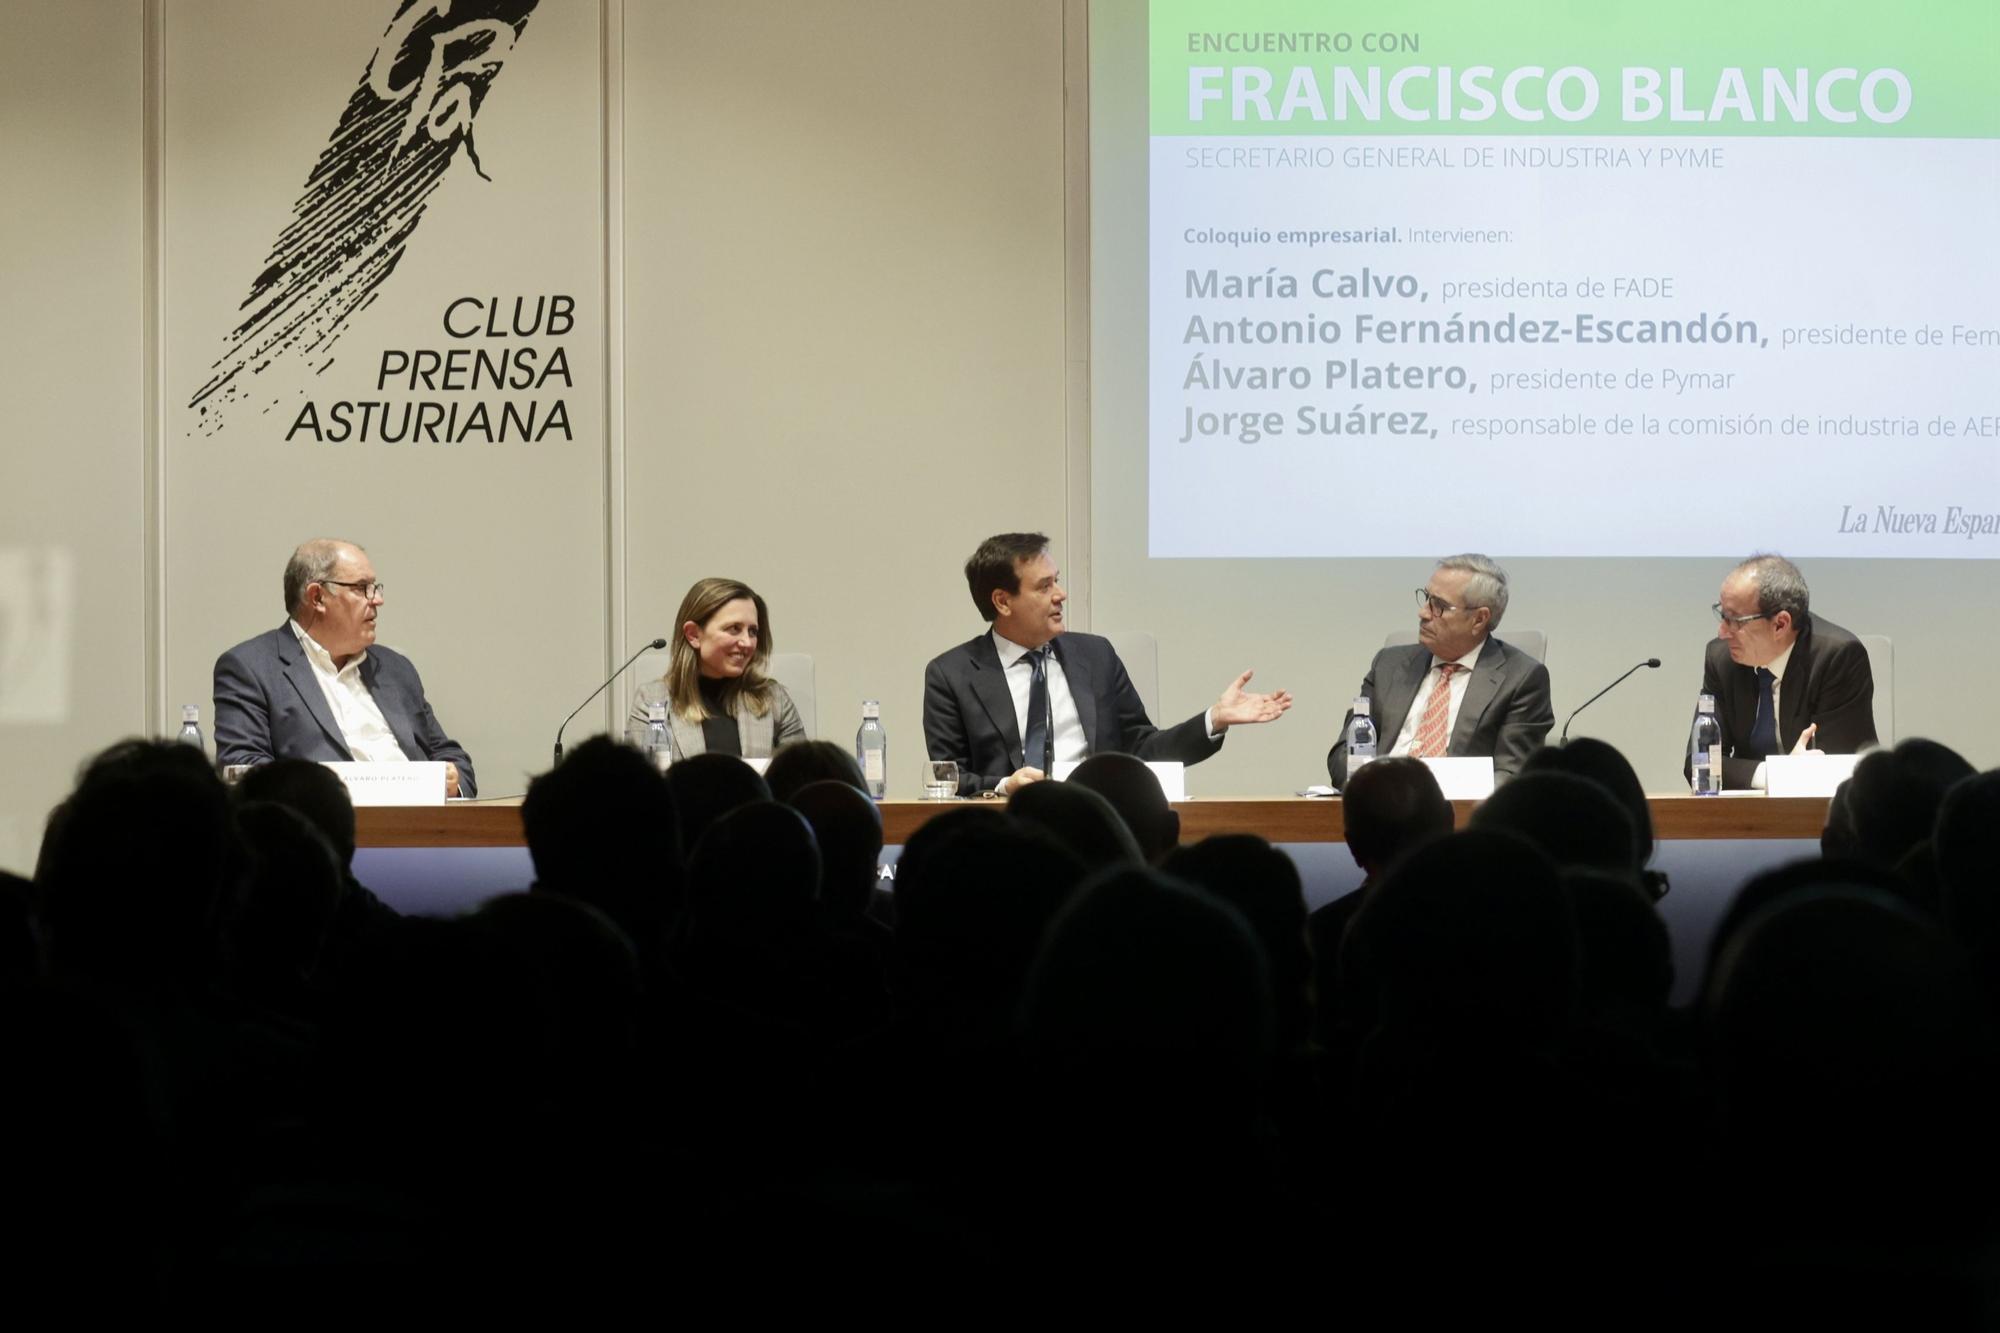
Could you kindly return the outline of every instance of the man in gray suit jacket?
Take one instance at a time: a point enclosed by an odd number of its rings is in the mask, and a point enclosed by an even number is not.
[[[1384,648],[1377,654],[1360,688],[1378,728],[1380,756],[1492,757],[1497,781],[1511,777],[1543,742],[1554,721],[1547,667],[1491,635],[1508,606],[1506,572],[1488,557],[1468,553],[1440,560],[1425,588],[1418,590],[1419,644]],[[1328,775],[1335,786],[1344,786],[1349,772],[1346,740],[1352,709],[1328,755]]]
[[[1291,706],[1290,693],[1254,694],[1243,689],[1253,673],[1245,670],[1207,711],[1167,730],[1153,726],[1116,652],[1104,638],[1067,630],[1063,611],[1067,596],[1048,552],[1048,537],[1036,532],[997,535],[982,543],[965,566],[969,592],[991,630],[933,659],[926,668],[923,718],[928,757],[958,762],[961,794],[1009,794],[1024,784],[1042,779],[1055,761],[1078,761],[1096,752],[1124,752],[1146,759],[1197,763],[1218,751],[1229,726],[1273,721]]]
[[[375,645],[376,619],[384,593],[365,551],[351,543],[318,538],[297,548],[283,575],[288,622],[222,653],[214,668],[214,722],[219,764],[257,764],[281,757],[326,761],[445,761],[448,796],[475,795],[474,769],[464,749],[443,731],[426,700],[420,676],[405,656]]]

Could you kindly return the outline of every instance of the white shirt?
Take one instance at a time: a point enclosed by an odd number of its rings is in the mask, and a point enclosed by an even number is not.
[[[1045,655],[1054,758],[1057,763],[1079,762],[1088,755],[1088,742],[1061,664],[1055,652]],[[1002,665],[1013,701],[1019,735],[1024,745],[1027,737],[1029,700],[1032,684],[1032,665],[1027,659],[1030,650],[1006,638],[995,629],[990,634]],[[1027,756],[1027,766],[1039,767],[1036,756]]]
[[[1054,763],[1082,762],[1089,754],[1088,742],[1057,653],[1046,654],[1046,673],[1049,695]],[[1014,705],[1018,731],[1024,745],[1026,740],[1029,699],[1032,686],[1032,665],[1026,659],[1030,650],[1006,638],[995,629],[989,633],[1004,669]],[[1217,738],[1211,707],[1202,715],[1209,740]],[[1034,757],[1028,756],[1026,766],[1035,767]]]
[[[359,668],[368,655],[365,650],[348,661],[344,667],[336,667],[329,652],[316,642],[296,621],[288,622],[306,654],[336,724],[351,755],[359,762],[408,762],[408,758],[386,722],[385,717],[360,676]]]
[[[1772,699],[1774,734],[1777,738],[1777,753],[1782,754],[1788,753],[1780,725],[1782,713],[1781,706],[1784,675],[1791,653],[1796,644],[1796,640],[1765,668],[1773,674]],[[1752,790],[1766,790],[1768,781],[1765,764],[1760,761],[1752,775],[1751,786]]]
[[[1439,678],[1437,671],[1439,659],[1433,657],[1389,755],[1393,757],[1407,756],[1415,742],[1418,729]],[[1483,639],[1473,649],[1457,660],[1458,670],[1452,674],[1449,684],[1450,693],[1446,726],[1447,749],[1457,721],[1473,668],[1488,641]]]

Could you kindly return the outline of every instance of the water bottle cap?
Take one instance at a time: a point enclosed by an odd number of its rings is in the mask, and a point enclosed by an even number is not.
[[[182,717],[183,723],[198,723],[200,712],[199,706],[194,704],[187,704],[182,707]]]
[[[880,706],[878,700],[864,700],[862,707],[864,720],[879,720],[880,714]]]
[[[664,702],[652,702],[647,705],[647,717],[649,723],[664,723],[666,719],[666,712]]]
[[[1698,712],[1705,713],[1712,713],[1715,709],[1715,698],[1712,694],[1703,693],[1698,696]]]
[[[1370,700],[1365,696],[1360,696],[1355,699],[1352,706],[1352,710],[1356,716],[1370,716],[1371,708]]]

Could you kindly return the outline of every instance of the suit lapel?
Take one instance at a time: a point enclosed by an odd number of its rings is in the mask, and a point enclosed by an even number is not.
[[[973,693],[1006,743],[1012,767],[1023,766],[1022,743],[1011,694],[991,634],[975,639],[971,655],[974,668],[969,682]]]
[[[1067,651],[1061,635],[1053,641],[1057,660],[1062,668],[1072,703],[1076,709],[1086,742],[1086,753],[1097,753],[1097,727],[1095,683],[1084,653]],[[1054,721],[1052,700],[1050,725],[1053,732]]]
[[[1506,653],[1498,641],[1489,637],[1474,663],[1447,750],[1447,754],[1463,756],[1469,752],[1483,714],[1497,696],[1504,677]]]
[[[424,753],[416,740],[411,712],[395,691],[384,688],[384,684],[379,678],[380,657],[372,651],[360,667],[360,677],[375,702],[391,732],[404,754],[413,759],[421,759]]]
[[[288,625],[282,628],[277,647],[284,674],[310,714],[336,748],[351,761],[352,755],[347,746],[344,735],[334,721],[322,688],[311,664],[306,658],[304,649]]]
[[[1394,665],[1391,679],[1383,686],[1378,686],[1375,704],[1380,709],[1379,734],[1385,747],[1391,747],[1400,736],[1411,707],[1431,660],[1429,652],[1419,646],[1404,652]]]
[[[1809,685],[1812,662],[1812,639],[1809,630],[1797,639],[1788,662],[1786,675],[1779,692],[1778,740],[1781,751],[1795,742],[1808,722]]]
[[[669,723],[676,759],[704,753],[706,744],[702,724],[698,722],[689,722],[676,711],[669,711]]]
[[[744,756],[768,756],[774,752],[776,710],[774,706],[761,717],[755,715],[748,706],[739,702],[738,723],[740,752]]]

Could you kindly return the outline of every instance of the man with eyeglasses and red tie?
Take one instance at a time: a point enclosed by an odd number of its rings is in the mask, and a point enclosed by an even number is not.
[[[1377,653],[1360,688],[1378,728],[1382,757],[1492,757],[1496,782],[1512,777],[1543,742],[1554,723],[1548,670],[1539,660],[1493,636],[1508,606],[1506,571],[1485,555],[1463,554],[1440,559],[1425,587],[1416,591],[1419,643],[1386,647]],[[1332,785],[1345,786],[1348,771],[1347,738],[1351,709],[1327,758]]]
[[[376,644],[376,620],[385,593],[366,552],[354,543],[318,538],[300,545],[286,565],[283,582],[287,623],[227,651],[214,668],[214,726],[219,764],[259,764],[283,757],[320,761],[444,761],[447,796],[475,796],[474,769],[464,749],[443,731],[426,700],[419,674],[406,657]]]
[[[1852,633],[1809,611],[1809,588],[1797,567],[1781,556],[1759,553],[1740,563],[1725,577],[1713,612],[1718,622],[1718,635],[1707,647],[1701,693],[1714,695],[1723,751],[1724,789],[1761,789],[1765,786],[1764,759],[1811,749],[1848,755],[1875,743],[1872,672],[1865,648]]]

